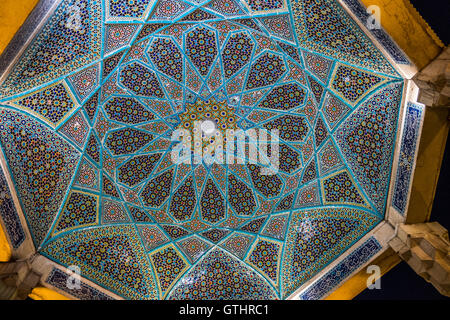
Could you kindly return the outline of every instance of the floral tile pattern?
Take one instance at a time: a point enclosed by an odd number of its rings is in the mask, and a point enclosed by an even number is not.
[[[65,267],[78,266],[84,278],[125,299],[283,299],[288,297],[370,231],[384,219],[397,126],[403,91],[403,81],[389,61],[335,0],[199,0],[61,0],[56,9],[0,84],[0,143],[35,245],[39,253]],[[171,137],[177,128],[196,133],[196,121],[213,121],[216,131],[238,130],[266,132],[279,129],[279,172],[263,175],[264,163],[225,164],[212,161],[173,162],[171,155],[177,144]],[[78,298],[111,298],[84,283]],[[49,277],[49,283],[60,289],[66,276],[56,268]],[[210,141],[197,143],[196,148],[206,150],[219,139],[213,136]],[[21,233],[16,233],[15,240],[21,242]]]

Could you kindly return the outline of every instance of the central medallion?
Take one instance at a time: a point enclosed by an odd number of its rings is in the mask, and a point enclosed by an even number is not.
[[[232,133],[239,129],[238,128],[234,112],[236,112],[234,108],[228,105],[226,101],[217,101],[214,97],[208,100],[197,99],[195,102],[186,104],[185,112],[180,115],[180,123],[177,129],[188,130],[190,137],[196,137],[201,135],[201,139],[194,139],[194,155],[196,150],[201,150],[201,154],[208,154],[212,152],[212,157],[214,154],[214,148],[218,142],[221,146],[226,140],[226,134],[229,129]]]

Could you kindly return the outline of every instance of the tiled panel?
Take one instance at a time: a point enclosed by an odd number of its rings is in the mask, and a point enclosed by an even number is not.
[[[392,201],[392,206],[396,209],[404,216],[406,211],[413,175],[413,170],[415,162],[418,139],[420,134],[422,122],[425,110],[423,106],[418,104],[408,103],[406,111],[406,115],[404,121],[404,126],[401,144],[400,154],[398,164]]]
[[[71,295],[81,300],[114,300],[113,298],[87,284],[82,281],[79,283],[79,287],[74,287],[70,290],[69,285],[75,285],[75,284],[67,273],[64,272],[57,268],[53,268],[46,280],[46,282],[54,287],[66,292]]]
[[[371,237],[364,243],[350,254],[334,268],[323,276],[306,290],[300,294],[299,298],[303,300],[318,300],[337,287],[341,282],[366,263],[383,248],[381,246],[375,238]]]
[[[0,215],[2,220],[5,227],[13,248],[15,249],[19,248],[26,238],[25,233],[23,228],[19,217],[9,188],[4,174],[2,169],[0,167]]]
[[[369,30],[372,34],[379,42],[397,63],[406,65],[410,64],[409,60],[402,51],[386,32],[382,29],[375,29]],[[358,18],[364,25],[366,24],[370,15],[367,11],[365,6],[358,0],[342,0],[348,7]]]

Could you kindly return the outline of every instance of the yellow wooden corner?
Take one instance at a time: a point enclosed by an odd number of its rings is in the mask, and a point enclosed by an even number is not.
[[[71,300],[63,295],[51,289],[43,287],[38,287],[33,289],[31,293],[29,295],[30,298],[34,300]]]
[[[38,2],[38,0],[1,0],[0,3],[0,54],[4,50],[15,34],[20,27],[24,22],[32,10]]]
[[[420,70],[426,66],[440,54],[444,45],[431,28],[412,5],[409,0],[361,0],[366,7],[373,5],[380,7],[381,19],[381,25]]]
[[[11,248],[9,244],[5,233],[2,226],[0,224],[0,262],[6,262],[10,260],[11,256]]]
[[[439,37],[430,26],[427,22],[421,15],[418,11],[410,1],[406,1],[406,6],[410,9],[412,14],[416,16],[416,19],[418,23],[422,25],[422,26],[429,35],[436,43],[437,45],[441,47],[445,47],[445,45]]]
[[[408,209],[406,223],[409,224],[421,223],[429,221],[440,175],[440,172],[450,128],[450,122],[447,120],[450,115],[450,111],[445,108],[427,108],[424,121],[419,147],[417,161],[415,169]]]
[[[370,275],[368,275],[365,268],[348,280],[324,300],[351,300],[354,298],[367,288],[367,280]],[[397,254],[391,249],[388,249],[371,263],[371,265],[376,265],[380,267],[382,276],[388,272],[400,262],[402,261]]]

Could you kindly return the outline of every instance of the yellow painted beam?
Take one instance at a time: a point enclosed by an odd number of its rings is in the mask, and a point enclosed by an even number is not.
[[[38,287],[33,289],[31,293],[29,295],[30,298],[34,300],[72,300],[55,291],[48,288],[42,287]]]
[[[381,25],[391,36],[420,70],[426,66],[435,58],[439,55],[444,47],[442,42],[427,23],[413,6],[409,0],[361,0],[366,7],[373,5],[377,5],[380,9],[381,17]],[[430,0],[430,6],[432,1]]]
[[[365,268],[358,273],[352,277],[348,280],[324,300],[351,300],[354,298],[367,288],[367,280],[370,275],[368,275]],[[382,276],[388,272],[400,262],[402,261],[397,254],[391,249],[389,249],[382,254],[370,264],[380,266],[381,274]]]
[[[425,116],[422,134],[420,141],[417,162],[412,183],[412,187],[408,210],[406,223],[411,224],[427,222],[430,218],[440,174],[441,167],[450,128],[450,110],[443,108],[427,108]]]
[[[2,53],[17,31],[24,22],[32,10],[38,2],[38,0],[1,0],[0,3],[0,53]]]
[[[0,224],[0,262],[6,262],[10,260],[11,256],[11,248],[9,244],[5,233],[2,226]]]

